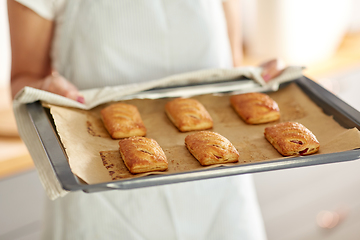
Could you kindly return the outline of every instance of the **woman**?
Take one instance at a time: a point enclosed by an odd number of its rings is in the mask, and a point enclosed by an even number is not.
[[[11,87],[13,96],[26,85],[48,91],[67,97],[82,103],[86,101],[79,93],[78,89],[83,89],[147,81],[174,74],[208,68],[223,68],[241,65],[242,56],[240,24],[238,12],[240,8],[237,0],[222,2],[218,0],[111,0],[104,1],[92,0],[69,1],[65,0],[17,0],[8,0],[8,5],[12,52]],[[46,213],[43,239],[265,239],[264,232],[254,190],[250,176],[249,175],[230,177],[124,191],[112,191],[88,194],[81,192],[71,193],[64,197],[48,203]],[[263,77],[266,81],[279,74],[278,61],[273,61],[264,65]]]

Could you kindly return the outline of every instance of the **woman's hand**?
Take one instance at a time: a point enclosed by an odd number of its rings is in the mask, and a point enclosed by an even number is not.
[[[80,93],[76,87],[62,76],[56,72],[53,73],[43,78],[32,76],[26,74],[18,76],[12,77],[11,82],[11,87],[13,98],[23,87],[27,86],[38,89],[46,91],[66,97],[81,103],[85,103],[84,97]]]
[[[286,66],[285,62],[280,59],[273,59],[271,60],[266,62],[260,65],[263,69],[262,74],[261,74],[266,83],[267,82],[281,74],[283,70],[284,70]]]
[[[81,103],[85,103],[84,97],[81,95],[76,87],[59,74],[57,72],[53,72],[53,73],[45,78],[42,83],[40,87],[41,90],[47,91],[53,93],[72,99]]]

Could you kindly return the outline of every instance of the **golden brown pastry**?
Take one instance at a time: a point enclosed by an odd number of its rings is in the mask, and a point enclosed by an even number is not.
[[[219,164],[225,163],[238,162],[239,154],[235,147],[231,143],[228,139],[217,133],[208,131],[201,131],[196,133],[189,135],[185,138],[185,144],[188,149],[193,156],[201,163],[199,164],[206,166],[206,165]]]
[[[165,104],[165,111],[169,118],[178,129],[182,132],[197,130],[202,130],[209,129],[213,127],[213,121],[211,117],[202,104],[198,101],[194,99],[184,98],[177,98]]]
[[[110,134],[112,138],[117,139],[129,137],[134,136],[146,136],[146,129],[136,106],[128,104],[122,103],[117,103],[109,106],[101,110],[101,117],[105,126],[105,127]]]
[[[142,173],[154,171],[165,171],[168,167],[168,163],[165,154],[162,149],[157,142],[153,139],[142,137],[130,137],[119,141],[119,150],[122,158],[126,166],[130,172],[134,174],[138,173]]]
[[[276,102],[267,95],[266,94],[254,92],[255,93],[250,93],[235,95],[230,98],[230,101],[233,107],[238,114],[246,123],[251,124],[259,124],[266,123],[278,120],[280,117],[280,111],[278,106]]]
[[[284,156],[303,155],[307,155],[315,153],[319,150],[320,145],[314,134],[309,130],[301,124],[296,122],[285,122],[269,127],[265,128],[264,134],[266,138],[274,147],[278,152]]]

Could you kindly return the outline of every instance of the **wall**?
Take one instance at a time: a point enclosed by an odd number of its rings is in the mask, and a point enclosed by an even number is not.
[[[331,56],[335,53],[349,27],[351,20],[352,8],[354,2],[351,0],[244,0],[243,12],[247,14],[243,14],[245,27],[244,28],[244,41],[246,45],[247,55],[254,58],[267,59],[279,57],[285,60],[288,64],[307,65],[323,60]]]

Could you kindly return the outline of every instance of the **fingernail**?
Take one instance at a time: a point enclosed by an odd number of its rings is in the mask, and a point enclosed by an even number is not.
[[[270,74],[265,74],[263,77],[263,78],[265,81],[269,81],[271,77]]]
[[[85,102],[85,100],[83,96],[78,96],[77,98],[77,102],[84,104]]]

